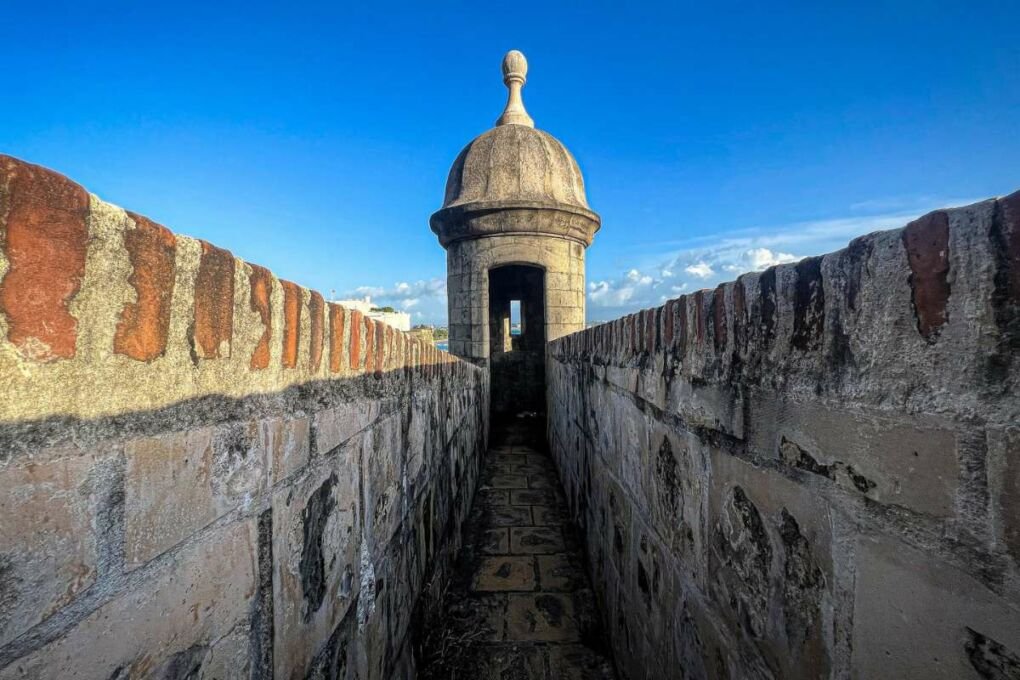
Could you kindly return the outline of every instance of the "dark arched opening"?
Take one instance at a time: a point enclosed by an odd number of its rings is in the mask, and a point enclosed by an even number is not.
[[[491,378],[491,410],[496,419],[510,417],[524,411],[540,413],[545,411],[545,354],[546,334],[544,270],[535,266],[515,264],[491,269],[489,273],[489,351]]]

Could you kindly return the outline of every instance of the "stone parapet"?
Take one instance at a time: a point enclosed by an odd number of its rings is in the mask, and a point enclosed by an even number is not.
[[[0,678],[279,677],[389,678],[409,672],[413,631],[436,607],[474,490],[488,432],[488,372],[342,307],[208,243],[173,233],[150,220],[102,201],[66,178],[43,168],[0,155]]]
[[[586,533],[589,558],[618,663],[632,677],[674,677],[671,669],[684,668],[685,677],[921,677],[930,678],[1005,677],[1020,664],[1020,494],[1020,193],[962,208],[936,211],[899,229],[862,236],[841,251],[771,268],[551,342],[547,354],[549,440],[576,517]]]

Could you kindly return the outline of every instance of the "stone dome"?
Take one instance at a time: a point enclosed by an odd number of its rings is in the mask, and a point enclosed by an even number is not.
[[[546,132],[537,130],[524,108],[520,93],[528,70],[523,54],[512,50],[503,60],[504,81],[510,91],[506,108],[494,127],[469,143],[457,157],[449,173],[443,205],[430,219],[431,226],[444,246],[458,239],[510,233],[545,233],[577,240],[587,247],[600,225],[600,218],[588,207],[582,174],[576,161],[562,143]]]
[[[454,162],[448,177],[443,208],[473,203],[499,203],[544,202],[588,210],[582,175],[574,158],[560,142],[548,133],[520,124],[499,125],[484,133],[467,145]]]

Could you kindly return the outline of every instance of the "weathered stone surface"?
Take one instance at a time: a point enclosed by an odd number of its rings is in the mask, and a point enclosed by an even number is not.
[[[193,352],[198,358],[209,359],[230,356],[234,316],[234,280],[235,260],[229,252],[202,241],[201,257],[195,281]]]
[[[769,269],[549,343],[546,366],[550,443],[572,514],[584,528],[590,568],[621,672],[639,677],[671,677],[659,663],[667,658],[688,677],[1005,677],[1017,657],[1017,494],[1015,423],[1020,415],[1013,347],[1010,247],[1015,199],[1010,197],[926,216],[902,230],[862,236],[843,251]]]
[[[0,576],[0,647],[65,606],[95,581],[98,555],[93,523],[96,519],[96,496],[101,494],[99,472],[93,473],[96,454],[68,450],[51,461],[0,470]]]
[[[20,398],[0,400],[0,667],[0,677],[164,678],[387,677],[410,668],[416,618],[439,608],[434,593],[442,589],[477,480],[487,425],[488,374],[355,314],[216,247],[172,233],[106,203],[52,173],[6,158],[0,160],[0,292],[19,299],[0,299],[0,392]],[[40,304],[41,331],[24,318],[23,294]],[[509,551],[509,532],[494,547]]]
[[[342,455],[331,465],[293,487],[277,490],[273,499],[274,542],[273,546],[275,639],[274,644],[276,677],[288,677],[302,673],[320,644],[329,637],[355,602],[361,569],[360,547],[362,538],[358,520],[360,504],[357,489],[358,448],[354,447],[347,455]]]
[[[538,594],[510,594],[507,615],[508,635],[520,640],[542,642],[579,641],[581,636],[572,599],[568,596],[551,593]]]
[[[864,536],[857,541],[854,605],[853,672],[855,677],[940,678],[1008,678],[1017,666],[1009,670],[1010,658],[1014,663],[1020,653],[1020,619],[1017,608],[960,570],[931,560],[929,555],[890,539]],[[989,671],[988,666],[999,666],[999,673]]]
[[[128,251],[133,270],[129,281],[135,290],[137,298],[135,302],[124,305],[114,338],[114,351],[142,361],[149,361],[164,354],[166,349],[171,310],[170,304],[173,293],[176,264],[176,238],[170,231],[140,215],[131,214],[136,228],[125,233],[125,246]]]
[[[991,461],[989,472],[996,501],[995,506],[997,511],[995,517],[1004,546],[1011,557],[1015,565],[1020,566],[1020,429],[1015,428],[989,432]]]
[[[255,423],[242,423],[219,428],[210,428],[160,437],[135,440],[125,444],[126,467],[125,480],[125,559],[129,567],[135,567],[145,563],[206,526],[230,510],[246,505],[265,488],[267,469],[266,455]]]
[[[269,457],[272,476],[271,484],[275,484],[305,467],[309,460],[310,452],[310,424],[308,418],[287,419],[281,418],[271,418],[260,423],[260,437]]]
[[[7,267],[0,284],[0,307],[6,319],[8,340],[27,358],[38,361],[73,358],[76,352],[77,322],[68,305],[79,290],[84,275],[87,237],[86,220],[90,200],[84,189],[57,173],[4,156],[0,156],[0,196],[3,207],[0,213],[0,236]]]
[[[244,625],[249,614],[256,583],[256,531],[253,523],[245,522],[232,525],[183,550],[175,561],[93,612],[60,638],[0,670],[0,678],[7,680],[18,678],[58,678],[213,677],[202,670],[206,664],[221,667],[226,650],[224,639],[238,625]]]
[[[534,589],[536,584],[535,559],[531,557],[503,555],[484,558],[480,563],[472,584],[472,589],[476,591],[529,591]]]

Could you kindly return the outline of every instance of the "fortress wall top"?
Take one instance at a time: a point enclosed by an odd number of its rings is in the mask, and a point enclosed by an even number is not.
[[[859,677],[992,678],[1020,664],[1020,192],[1007,197],[925,215],[901,229],[862,236],[838,252],[768,269],[551,342],[548,351],[550,442],[575,513],[585,528],[597,588],[609,613],[616,660],[626,669],[683,668],[690,677]]]
[[[411,663],[412,612],[420,620],[434,611],[474,489],[487,434],[488,376],[485,371],[324,298],[208,243],[175,234],[148,219],[105,203],[64,177],[43,168],[0,155],[0,678],[181,677],[386,677],[403,674]]]
[[[0,401],[0,424],[33,421],[37,435],[42,432],[37,421],[99,418],[164,407],[212,395],[235,398],[277,394],[288,387],[397,370],[464,372],[475,370],[433,346],[325,300],[320,293],[280,279],[262,267],[242,261],[229,252],[200,240],[175,234],[145,217],[106,203],[56,172],[0,155],[0,388],[8,397]]]

